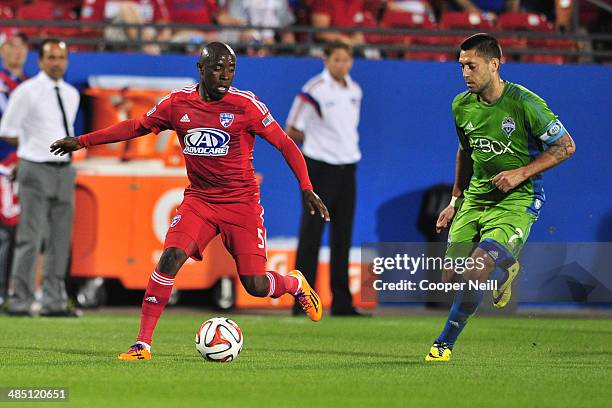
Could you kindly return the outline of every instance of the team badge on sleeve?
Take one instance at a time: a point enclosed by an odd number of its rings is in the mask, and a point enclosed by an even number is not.
[[[272,113],[268,113],[264,118],[262,121],[263,126],[266,127],[270,125],[274,120],[271,114]]]
[[[225,128],[229,127],[233,122],[234,118],[234,114],[230,113],[221,113],[219,116],[220,121],[221,125]]]
[[[508,138],[510,138],[511,134],[515,131],[516,127],[514,119],[508,116],[503,119],[502,124],[502,129]]]

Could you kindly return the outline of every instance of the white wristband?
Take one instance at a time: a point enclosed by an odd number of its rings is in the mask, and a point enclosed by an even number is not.
[[[458,208],[460,205],[462,201],[462,198],[460,197],[452,196],[450,201],[449,206],[451,206],[455,208]]]

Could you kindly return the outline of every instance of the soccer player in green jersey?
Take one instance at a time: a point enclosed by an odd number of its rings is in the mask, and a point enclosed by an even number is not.
[[[456,171],[451,203],[440,213],[436,226],[438,230],[450,226],[449,243],[446,256],[450,258],[472,257],[474,267],[461,274],[464,281],[484,282],[490,279],[497,281],[498,287],[493,293],[494,307],[503,308],[511,298],[511,283],[519,272],[518,255],[545,200],[541,173],[561,163],[574,153],[575,145],[570,135],[543,99],[522,86],[500,79],[501,48],[495,38],[480,32],[468,38],[460,46],[459,61],[468,90],[456,96],[452,104],[452,109],[460,145],[456,157]],[[483,298],[483,290],[465,290],[456,293],[445,327],[426,357],[426,361],[448,361],[457,338]],[[443,280],[448,281],[456,277],[453,270],[445,270]]]

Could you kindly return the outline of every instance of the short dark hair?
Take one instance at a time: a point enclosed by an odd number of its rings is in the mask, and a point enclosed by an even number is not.
[[[12,31],[14,32],[9,32],[4,35],[4,41],[0,42],[0,46],[4,45],[6,42],[13,38],[19,38],[26,45],[30,44],[29,43],[29,39],[27,35],[25,33],[17,31]]]
[[[39,59],[42,59],[44,55],[44,49],[47,44],[54,44],[58,45],[63,43],[67,48],[65,41],[55,38],[45,38],[41,43],[39,47]]]
[[[15,34],[15,37],[17,37],[21,39],[26,45],[29,44],[29,38],[26,34],[22,32],[19,32]]]
[[[487,59],[496,58],[501,60],[502,54],[501,46],[499,44],[496,38],[486,33],[478,33],[469,37],[462,42],[459,49],[465,51],[474,49],[479,56],[487,58]]]
[[[348,54],[352,56],[353,55],[353,51],[352,47],[348,43],[341,41],[337,40],[332,42],[327,45],[324,51],[325,56],[328,57],[336,50],[339,49],[344,49]]]

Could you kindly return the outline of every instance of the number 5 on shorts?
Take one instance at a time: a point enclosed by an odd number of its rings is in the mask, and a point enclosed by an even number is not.
[[[265,248],[266,238],[263,229],[259,228],[257,228],[258,233],[258,237],[260,241],[259,245],[258,243],[258,248],[263,249]]]

